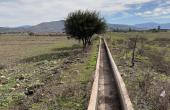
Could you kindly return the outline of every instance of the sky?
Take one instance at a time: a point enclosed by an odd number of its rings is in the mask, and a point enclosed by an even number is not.
[[[0,27],[14,27],[24,25],[34,25],[38,24],[42,22],[47,22],[54,21],[63,20],[67,17],[68,13],[78,10],[95,10],[99,12],[102,17],[104,17],[107,23],[120,24],[128,24],[130,25],[143,23],[148,22],[166,23],[170,23],[170,0],[0,0]]]

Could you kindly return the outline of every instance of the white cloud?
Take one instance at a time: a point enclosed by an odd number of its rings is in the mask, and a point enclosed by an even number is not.
[[[152,9],[144,11],[143,12],[139,12],[135,13],[138,17],[139,16],[147,18],[158,19],[166,18],[170,18],[170,0],[160,0],[156,1],[158,4],[158,6],[157,6],[151,10]]]
[[[92,10],[96,10],[102,13],[103,14],[111,14],[123,11],[128,10],[130,9],[129,5],[137,4],[139,5],[145,3],[147,3],[152,1],[154,0],[3,0],[5,1],[0,1],[0,8],[1,6],[0,13],[0,26],[14,26],[18,25],[31,24],[31,25],[36,24],[41,22],[58,20],[65,19],[65,18],[69,12],[80,9],[86,10],[87,9]]]
[[[147,3],[155,0],[125,0],[123,1],[127,4],[140,4]]]
[[[165,18],[166,17],[167,18],[167,16],[169,16],[170,15],[170,6],[167,6],[167,7],[158,7],[154,9],[149,11],[145,11],[145,12],[139,12],[139,13],[136,13],[136,15],[138,15],[138,16],[142,16],[142,17]],[[168,18],[170,18],[168,17]]]

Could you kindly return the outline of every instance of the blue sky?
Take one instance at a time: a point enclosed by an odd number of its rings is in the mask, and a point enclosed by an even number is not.
[[[79,9],[84,10],[88,9],[89,10],[95,10],[101,13],[101,15],[105,18],[108,23],[121,24],[136,24],[148,22],[169,23],[170,23],[170,0],[0,0],[0,26],[11,26],[13,27],[23,25],[34,25],[43,22],[54,21],[61,20],[66,18],[68,13]]]

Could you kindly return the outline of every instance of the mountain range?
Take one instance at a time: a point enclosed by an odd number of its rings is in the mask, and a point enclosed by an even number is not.
[[[0,31],[1,33],[10,32],[27,32],[40,33],[44,33],[59,32],[64,32],[64,20],[60,20],[60,21],[44,22],[37,25],[32,26],[26,25],[18,27],[13,28],[7,27],[0,27]]]
[[[135,27],[140,28],[150,29],[157,28],[159,25],[161,28],[162,29],[170,29],[170,23],[165,23],[163,24],[151,22],[147,22],[149,23],[138,24],[134,25]]]
[[[18,27],[13,28],[7,27],[0,27],[0,31],[1,33],[6,32],[27,32],[42,33],[59,32],[64,32],[64,20],[59,20],[61,21],[44,22],[37,25],[32,26],[26,25]],[[129,28],[133,29],[134,30],[146,30],[156,28],[159,26],[162,28],[160,29],[170,29],[170,23],[161,24],[159,23],[149,22],[147,23],[138,24],[132,25],[116,24],[107,24],[108,26],[108,30],[112,30],[116,29],[123,30],[129,30]]]

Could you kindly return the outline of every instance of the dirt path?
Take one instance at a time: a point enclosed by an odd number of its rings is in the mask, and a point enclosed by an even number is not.
[[[106,50],[103,43],[102,44],[101,53],[100,64],[99,81],[99,95],[98,110],[121,110],[121,106],[119,98],[119,96],[116,85],[112,72],[109,62],[108,55],[107,57]]]

